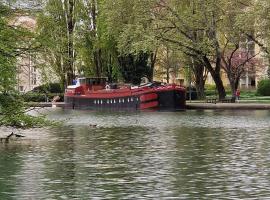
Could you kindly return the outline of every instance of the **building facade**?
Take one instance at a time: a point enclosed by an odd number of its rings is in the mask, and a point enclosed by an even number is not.
[[[34,88],[42,84],[42,81],[41,70],[37,69],[35,55],[30,53],[26,53],[17,58],[17,84],[16,89],[20,92],[26,92],[30,91]],[[15,26],[20,26],[29,29],[30,31],[34,31],[36,27],[36,20],[32,17],[28,15],[20,15],[16,17],[15,17],[12,23]]]

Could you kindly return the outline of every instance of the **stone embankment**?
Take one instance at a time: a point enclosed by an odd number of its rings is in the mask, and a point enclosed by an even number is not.
[[[28,106],[33,107],[64,107],[65,103],[64,105],[64,102],[30,102],[29,101]]]
[[[187,102],[186,104],[186,108],[189,109],[225,109],[248,110],[270,110],[270,103],[216,103],[196,102]],[[64,102],[53,102],[55,103],[49,102],[41,102],[39,103],[29,103],[30,106],[35,107],[64,107]]]
[[[186,104],[186,108],[189,109],[215,109],[232,110],[270,110],[270,104],[262,103],[197,103],[187,102]]]

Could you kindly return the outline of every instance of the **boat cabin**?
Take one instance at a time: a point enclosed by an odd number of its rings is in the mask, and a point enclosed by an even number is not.
[[[103,86],[105,87],[107,80],[107,78],[102,77],[100,78],[78,78],[76,84],[76,86],[86,85],[91,86]]]
[[[84,77],[80,78],[77,78],[73,85],[69,85],[67,88],[67,91],[72,92],[74,89],[76,94],[78,90],[79,91],[78,93],[82,94],[86,91],[93,91],[105,89],[107,81],[107,78],[102,77],[100,78],[95,77],[93,78]]]

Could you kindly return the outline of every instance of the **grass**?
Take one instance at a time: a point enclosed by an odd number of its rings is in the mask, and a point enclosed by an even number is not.
[[[270,96],[261,96],[257,94],[256,90],[241,90],[240,101],[242,103],[270,103]],[[205,92],[207,97],[212,97],[217,96],[217,92],[214,90],[206,90]],[[232,95],[231,91],[227,89],[227,96],[232,96]],[[196,102],[203,102],[204,100],[200,101],[193,101]]]

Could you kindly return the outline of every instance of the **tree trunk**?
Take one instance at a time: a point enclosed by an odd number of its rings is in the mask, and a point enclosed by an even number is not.
[[[234,80],[229,79],[231,90],[232,96],[235,97],[235,94],[237,89],[236,84]]]
[[[151,81],[152,83],[154,74],[154,69],[156,61],[157,53],[157,49],[156,51],[151,53],[150,56],[150,62],[151,60],[150,67],[150,71],[148,77],[149,81]]]
[[[75,4],[74,0],[69,0],[66,12],[68,13],[66,14],[67,20],[67,24],[68,42],[68,51],[67,66],[66,71],[67,81],[68,85],[71,85],[74,78],[75,78],[74,73],[74,69],[73,71],[74,65],[74,33],[75,23],[74,16]]]
[[[219,73],[215,73],[214,76],[212,73],[212,76],[216,85],[217,90],[218,92],[219,98],[220,100],[225,98],[226,94],[225,89],[223,85],[223,83],[221,77]]]
[[[205,81],[203,76],[195,75],[195,85],[197,93],[197,98],[200,99],[204,99],[205,97],[204,87],[205,85]]]
[[[220,62],[217,62],[216,64],[216,68],[214,69],[211,64],[209,60],[206,56],[203,56],[203,59],[206,67],[210,73],[214,81],[215,82],[219,97],[220,100],[225,98],[226,95],[225,88],[224,88],[220,73],[220,66],[217,65],[220,65]]]
[[[206,78],[204,74],[205,70],[205,69],[204,65],[200,62],[193,58],[192,63],[192,70],[195,77],[195,85],[197,93],[197,98],[200,99],[204,99],[205,97],[204,89]]]
[[[102,69],[101,64],[101,51],[100,49],[98,50],[93,53],[94,55],[95,72],[95,76],[97,77],[101,77],[101,67]]]
[[[167,65],[166,70],[166,82],[169,83],[170,76],[169,71],[170,69]]]

